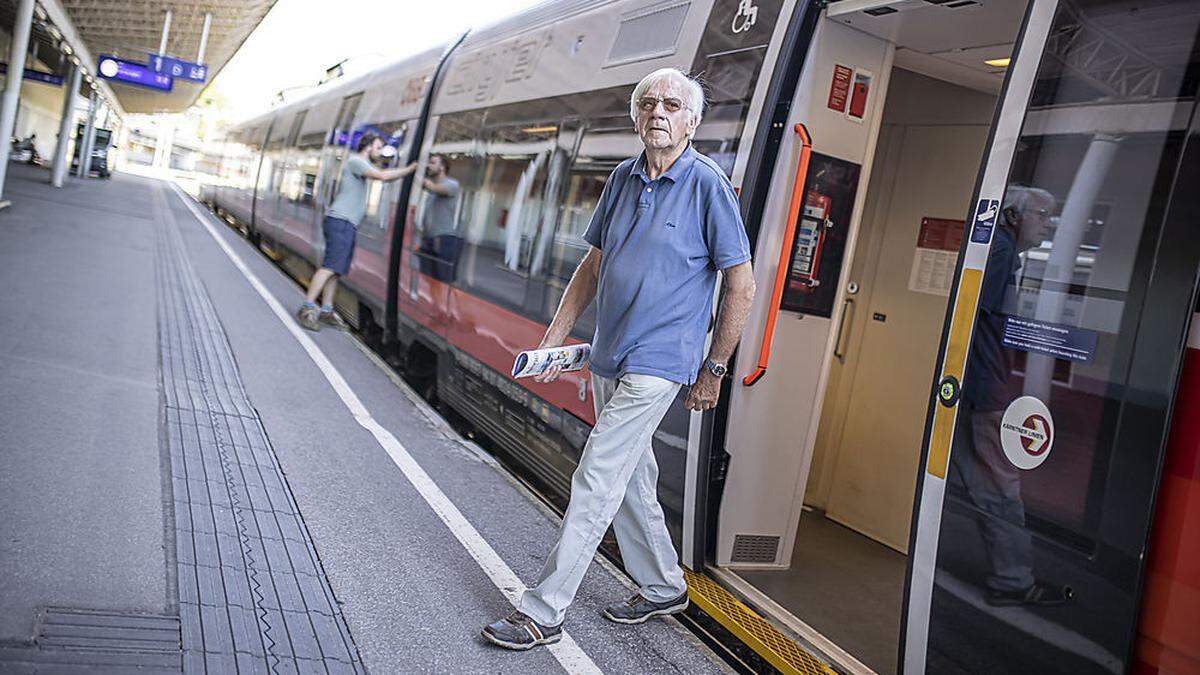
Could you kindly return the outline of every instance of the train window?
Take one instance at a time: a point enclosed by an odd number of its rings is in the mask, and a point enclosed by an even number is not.
[[[307,115],[308,110],[306,109],[299,112],[294,116],[286,142],[287,146],[291,147],[295,146]]]
[[[559,208],[558,224],[550,245],[550,259],[545,280],[547,288],[543,313],[546,318],[552,318],[572,275],[591,247],[583,240],[582,235],[594,212],[612,167],[598,166],[594,168],[575,166],[567,177],[564,199]],[[595,329],[594,304],[576,322],[574,333],[579,337],[590,340]]]
[[[696,148],[716,161],[728,175],[732,175],[734,164],[750,105],[759,77],[782,4],[782,0],[758,0],[752,15],[747,9],[747,3],[715,3],[697,52],[691,71],[705,84],[708,107],[701,125],[697,130],[694,143]]]
[[[368,185],[368,196],[367,209],[359,233],[371,237],[387,229],[392,211],[400,192],[401,181],[386,182],[370,181]],[[393,120],[384,122],[370,122],[358,125],[355,131],[368,131],[379,134],[395,152],[388,166],[399,166],[407,156],[408,143],[407,130],[416,124],[416,120]]]
[[[322,147],[325,136],[324,132],[316,131],[299,135],[296,141],[296,148],[293,152],[293,159],[290,163],[294,173],[291,178],[290,188],[284,194],[291,201],[304,205],[311,205],[314,201],[314,197],[318,175]]]
[[[525,124],[479,127],[484,118],[476,112],[442,117],[431,153],[447,159],[448,177],[458,191],[455,220],[450,223],[449,195],[443,197],[424,190],[418,222],[427,272],[520,312],[523,307],[534,246],[542,221],[550,158],[554,152],[557,124]]]
[[[1115,451],[1113,443],[1136,334],[1164,215],[1195,102],[1200,69],[1200,2],[1164,3],[1150,10],[1137,3],[1108,0],[1059,4],[1027,111],[993,236],[963,393],[971,431],[958,440],[952,453],[951,497],[973,509],[985,491],[980,474],[1008,465],[1004,486],[1020,496],[1003,498],[1005,514],[1024,511],[1028,526],[1061,543],[1091,551],[1099,538],[1109,488],[1122,480],[1109,474]],[[1022,395],[1040,399],[1053,413],[1054,449],[1034,471],[1013,471],[1003,455],[992,459],[1006,406]],[[1101,68],[1093,58],[1096,48],[1112,54],[1113,66]]]

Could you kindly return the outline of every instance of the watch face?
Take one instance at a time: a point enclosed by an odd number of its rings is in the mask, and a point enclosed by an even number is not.
[[[727,371],[726,365],[718,363],[713,363],[709,368],[710,372],[719,377],[723,377]]]

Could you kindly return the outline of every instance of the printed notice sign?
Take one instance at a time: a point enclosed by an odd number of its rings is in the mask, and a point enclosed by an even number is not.
[[[964,221],[960,220],[926,217],[922,219],[908,285],[910,291],[948,297],[952,286],[964,229]]]
[[[1005,317],[1002,339],[1002,343],[1004,347],[1048,355],[1057,358],[1075,361],[1088,362],[1092,360],[1097,342],[1097,333],[1092,330],[1009,315]]]
[[[845,112],[849,96],[851,81],[853,72],[851,68],[841,65],[835,65],[830,92],[827,104],[828,108],[841,113]]]

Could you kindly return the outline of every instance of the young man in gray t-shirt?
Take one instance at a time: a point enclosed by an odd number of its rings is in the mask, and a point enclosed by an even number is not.
[[[355,246],[357,227],[365,214],[367,203],[367,179],[394,181],[412,174],[416,168],[416,163],[394,169],[378,169],[372,163],[381,159],[385,145],[383,139],[376,133],[365,133],[358,141],[355,154],[348,157],[344,163],[336,194],[323,221],[325,248],[322,266],[312,277],[303,303],[297,314],[298,321],[306,329],[317,331],[322,323],[344,330],[346,324],[333,310],[338,278],[348,273]],[[315,303],[319,295],[323,299],[320,307]]]

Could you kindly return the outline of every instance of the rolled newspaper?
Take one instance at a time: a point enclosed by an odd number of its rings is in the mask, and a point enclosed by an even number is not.
[[[521,378],[539,375],[553,365],[561,365],[564,372],[581,370],[587,364],[591,349],[591,345],[585,343],[549,348],[523,351],[517,356],[513,366],[512,377]]]

